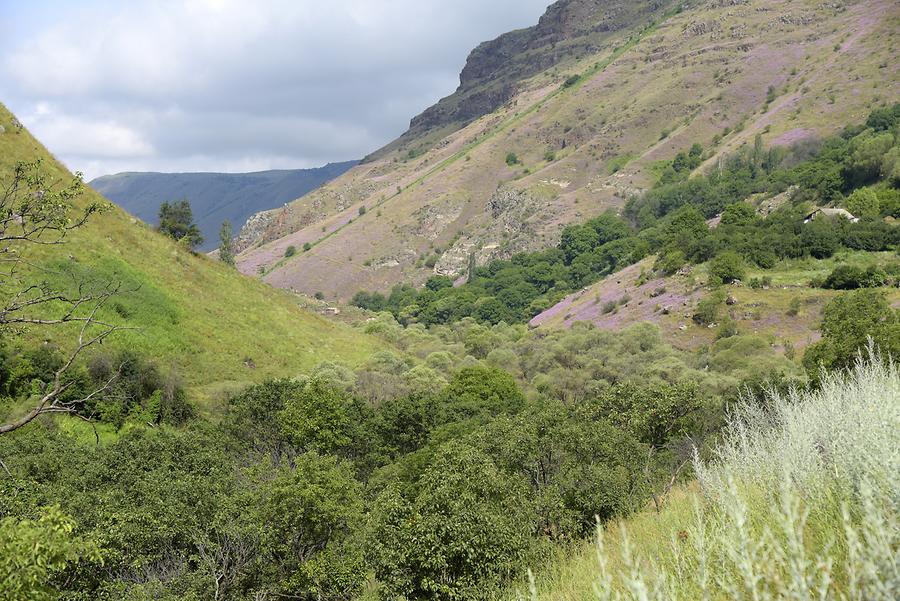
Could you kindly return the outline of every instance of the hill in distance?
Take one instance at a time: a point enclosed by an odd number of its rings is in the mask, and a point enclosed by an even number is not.
[[[421,283],[434,274],[461,276],[472,253],[478,264],[556,245],[563,227],[623,206],[627,199],[651,187],[658,177],[657,166],[698,142],[704,148],[702,171],[760,136],[764,146],[785,146],[834,134],[848,123],[862,122],[871,109],[898,96],[898,63],[893,59],[900,29],[900,9],[894,1],[878,0],[833,3],[773,0],[700,0],[688,3],[561,0],[549,8],[539,25],[479,46],[468,59],[458,91],[414,119],[409,132],[327,185],[261,217],[254,241],[238,256],[239,269],[276,286],[347,299],[360,289],[386,291],[399,282]],[[309,248],[286,259],[287,248]]]
[[[123,291],[97,317],[134,329],[120,332],[106,341],[105,347],[129,349],[152,358],[163,368],[175,370],[185,383],[189,396],[203,407],[209,399],[220,399],[223,387],[240,386],[274,377],[293,377],[308,370],[326,358],[358,364],[384,344],[342,325],[301,309],[293,295],[272,288],[204,255],[193,254],[116,206],[92,218],[86,226],[71,232],[62,246],[37,246],[31,256],[35,276],[61,286],[70,276],[121,283]],[[0,104],[0,181],[6,182],[17,162],[42,160],[42,168],[53,181],[68,182],[72,176],[27,130],[14,127],[14,116]],[[53,341],[64,347],[75,338],[71,333],[57,332]],[[96,191],[86,187],[83,203],[102,200]],[[42,336],[54,336],[54,332],[41,331]]]
[[[163,202],[186,198],[190,201],[196,221],[204,237],[204,243],[199,247],[206,252],[218,247],[218,232],[223,221],[230,221],[235,231],[239,230],[251,215],[278,207],[307,193],[339,176],[357,164],[356,160],[310,169],[274,170],[249,173],[176,173],[130,172],[102,176],[89,182],[94,189],[143,221],[154,225],[158,224],[158,209]]]

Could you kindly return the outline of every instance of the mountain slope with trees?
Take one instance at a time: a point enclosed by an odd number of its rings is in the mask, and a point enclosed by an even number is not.
[[[864,121],[870,111],[897,98],[898,68],[891,49],[896,47],[900,16],[896,3],[874,0],[828,4],[771,0],[724,2],[706,0],[669,6],[663,4],[603,33],[601,40],[516,84],[516,94],[499,108],[448,134],[439,128],[388,150],[311,194],[270,215],[256,242],[238,256],[239,268],[276,286],[329,294],[347,300],[360,288],[385,292],[398,282],[422,283],[432,275],[462,276],[472,254],[479,266],[520,252],[555,246],[564,227],[624,206],[629,198],[651,187],[659,177],[658,166],[698,142],[704,150],[696,169],[706,170],[761,137],[764,147],[786,147],[831,136],[848,123]],[[601,23],[619,3],[596,0],[591,3],[560,2],[550,12],[567,21],[559,29],[575,37],[556,46],[580,41],[584,23]],[[573,8],[590,4],[595,9],[590,18]],[[284,257],[288,246],[308,250]]]

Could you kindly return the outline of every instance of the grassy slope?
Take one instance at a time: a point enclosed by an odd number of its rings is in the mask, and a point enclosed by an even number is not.
[[[156,359],[164,367],[174,367],[187,384],[191,396],[202,403],[216,398],[219,389],[276,376],[294,376],[324,359],[336,359],[355,365],[383,344],[347,327],[299,309],[291,293],[272,289],[213,260],[186,251],[116,207],[70,237],[64,246],[36,249],[35,256],[45,279],[62,283],[65,272],[120,281],[128,291],[121,296],[117,313],[111,310],[104,316],[139,330],[119,333],[106,345],[135,349]],[[5,182],[16,161],[43,158],[45,168],[63,183],[71,176],[27,131],[15,132],[12,115],[0,104],[0,123],[6,131],[0,135],[0,176]],[[98,194],[88,189],[87,198],[96,199]],[[256,367],[244,364],[249,358]]]
[[[445,258],[438,264],[464,268],[469,249],[476,250],[479,262],[522,248],[541,248],[553,244],[562,226],[616,206],[653,181],[655,164],[698,141],[710,150],[711,161],[762,134],[765,144],[785,144],[834,131],[865,116],[872,107],[898,98],[897,63],[890,58],[898,39],[900,15],[895,3],[879,0],[849,3],[842,10],[811,1],[757,0],[749,4],[702,3],[640,31],[621,31],[595,53],[532,78],[513,102],[438,141],[423,155],[409,159],[406,148],[357,168],[281,211],[267,233],[267,242],[244,253],[240,260],[244,273],[257,274],[262,266],[269,284],[311,292],[322,291],[344,298],[361,288],[384,290],[400,280],[421,281],[431,273],[420,259],[442,248]],[[492,213],[488,201],[500,184],[534,193],[534,207],[510,221]],[[284,249],[309,242],[313,249],[284,261]],[[578,84],[561,91],[560,84],[572,72],[586,75]],[[508,167],[503,158],[512,150],[522,163]],[[765,103],[769,86],[775,87],[776,100]],[[544,159],[547,150],[556,151],[552,161]],[[363,204],[369,209],[363,217],[357,214]]]
[[[667,277],[652,278],[640,285],[638,281],[643,272],[651,272],[655,258],[651,257],[626,268],[570,296],[533,319],[531,325],[549,328],[568,327],[578,321],[589,321],[602,328],[616,330],[633,323],[648,321],[658,325],[670,343],[681,349],[694,349],[714,341],[716,329],[693,323],[692,317],[698,302],[709,294],[706,284],[708,277],[706,265],[694,267],[689,273]],[[767,276],[773,280],[769,288],[752,289],[748,286],[729,285],[725,288],[736,303],[723,309],[734,320],[740,333],[759,335],[782,353],[788,346],[798,351],[818,340],[818,327],[824,305],[839,292],[809,287],[810,280],[827,276],[836,265],[847,264],[866,267],[874,263],[882,264],[897,260],[892,253],[876,253],[844,251],[827,260],[807,259],[781,262],[771,270],[749,269],[744,281]],[[900,306],[900,289],[887,288],[889,300],[896,306]],[[617,303],[615,310],[604,312],[606,303]]]

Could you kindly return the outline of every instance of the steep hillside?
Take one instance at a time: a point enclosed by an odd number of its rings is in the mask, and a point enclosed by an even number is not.
[[[809,286],[813,279],[823,280],[838,265],[851,265],[863,268],[873,264],[888,265],[896,261],[890,253],[844,252],[827,260],[803,259],[787,262],[771,270],[754,269],[747,274],[747,282],[754,282],[753,286],[737,283],[717,292],[722,296],[717,318],[711,323],[697,323],[694,318],[700,302],[716,293],[708,288],[708,265],[683,268],[679,273],[667,277],[652,273],[656,257],[649,257],[571,295],[531,320],[530,326],[553,329],[570,327],[577,322],[588,322],[606,330],[617,331],[634,323],[649,322],[658,326],[668,342],[681,349],[695,349],[715,342],[722,322],[733,323],[738,333],[757,335],[778,352],[788,355],[791,359],[820,338],[818,328],[825,305],[840,292]],[[900,308],[900,289],[887,288],[889,302]]]
[[[549,47],[533,29],[482,47],[472,58],[486,54],[498,60],[476,59],[485,80],[514,81],[514,95],[497,109],[478,118],[478,110],[457,116],[452,107],[465,105],[467,74],[458,94],[424,114],[442,115],[426,128],[420,118],[403,141],[287,207],[260,217],[261,233],[239,259],[240,269],[273,285],[346,299],[359,289],[384,290],[401,281],[421,282],[432,274],[462,274],[472,253],[479,264],[523,250],[554,245],[563,226],[620,206],[630,196],[654,183],[657,163],[698,142],[704,146],[706,166],[761,134],[765,145],[785,145],[832,133],[847,123],[861,121],[871,108],[898,97],[898,64],[893,60],[900,22],[900,9],[890,0],[827,3],[768,0],[702,0],[675,9],[656,3],[644,9],[623,9],[620,3],[597,0],[590,2],[558,2],[541,22],[572,37],[555,43],[579,47],[533,75],[527,75],[529,44]],[[285,259],[289,247],[309,249]],[[458,122],[476,118],[457,131]]]
[[[226,220],[230,221],[235,231],[239,230],[251,215],[278,207],[307,193],[340,175],[356,165],[356,161],[329,164],[315,169],[276,170],[248,173],[149,173],[131,172],[99,177],[89,182],[94,189],[143,221],[154,225],[158,224],[158,209],[163,202],[187,198],[191,203],[195,219],[205,239],[200,249],[211,250],[218,246],[220,225]]]
[[[209,258],[192,254],[120,209],[114,207],[68,237],[65,245],[40,247],[34,250],[34,277],[64,285],[70,278],[106,280],[121,284],[123,291],[101,315],[107,320],[134,328],[111,337],[105,344],[147,354],[166,368],[174,368],[195,400],[206,400],[222,386],[256,381],[275,376],[293,376],[326,358],[336,358],[357,364],[381,345],[368,337],[299,309],[292,295],[271,288]],[[63,183],[72,177],[0,104],[0,178],[6,182],[16,162],[40,159],[51,178]],[[84,201],[98,200],[100,196],[88,188]],[[60,334],[59,343],[72,342],[66,334]]]

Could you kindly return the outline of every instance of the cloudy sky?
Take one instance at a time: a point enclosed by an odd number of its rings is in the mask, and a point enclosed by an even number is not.
[[[410,118],[456,88],[459,72],[471,47],[506,31],[535,23],[551,0],[157,0],[0,0],[0,100],[71,169],[83,171],[88,178],[121,171],[240,171],[318,166],[327,162],[360,158],[405,131]]]

